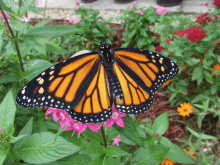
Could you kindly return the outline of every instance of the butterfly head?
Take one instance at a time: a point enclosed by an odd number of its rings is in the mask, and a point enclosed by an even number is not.
[[[105,59],[105,61],[110,62],[111,60],[111,55],[108,44],[104,41],[104,43],[103,41],[100,45],[100,53],[101,57]]]

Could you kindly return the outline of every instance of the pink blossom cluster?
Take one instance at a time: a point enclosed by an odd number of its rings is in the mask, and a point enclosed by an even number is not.
[[[83,123],[74,121],[67,113],[65,110],[61,110],[52,108],[48,108],[47,112],[46,110],[46,115],[52,113],[52,114],[54,121],[56,121],[60,120],[60,124],[61,128],[65,131],[69,130],[73,130],[73,134],[72,135],[76,132],[78,133],[78,139],[80,135],[80,133],[81,133],[85,131],[88,126],[93,132],[98,132],[98,129],[102,127],[103,123],[98,123],[95,125],[94,123],[84,124]],[[122,119],[120,118],[126,116],[126,114],[121,113],[117,111],[114,105],[112,107],[112,116],[107,120],[106,124],[106,128],[110,128],[115,122],[118,126],[123,127],[124,127],[124,123]]]
[[[212,21],[214,17],[215,21],[216,20],[218,19],[218,15],[214,15],[213,17],[209,17],[208,18],[209,12],[207,12],[197,18],[196,21],[197,23],[201,24],[208,25],[208,22]]]

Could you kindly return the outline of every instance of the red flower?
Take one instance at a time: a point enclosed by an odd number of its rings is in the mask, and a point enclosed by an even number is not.
[[[207,7],[208,7],[209,3],[208,2],[203,5]]]
[[[153,36],[156,37],[159,35],[155,33],[154,32]]]
[[[172,38],[169,38],[165,41],[169,42],[173,40]]]
[[[212,2],[212,4],[218,7],[219,5],[220,7],[220,0],[215,0],[213,4]]]
[[[183,31],[177,30],[175,33],[175,35],[179,35],[179,37],[183,37],[187,32],[186,30],[181,30]]]
[[[155,47],[154,51],[162,51],[164,48],[162,46],[158,45],[159,46]]]
[[[199,26],[195,26],[188,29],[187,39],[188,38],[191,42],[198,42],[202,39],[206,37],[206,34],[204,33],[208,32],[206,30],[202,30]]]

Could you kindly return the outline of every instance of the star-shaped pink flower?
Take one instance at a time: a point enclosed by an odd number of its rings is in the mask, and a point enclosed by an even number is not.
[[[31,19],[27,17],[26,17],[25,13],[24,15],[21,19],[22,22],[27,22],[31,21]]]
[[[155,6],[156,12],[157,13],[160,15],[163,14],[164,16],[167,12],[166,8],[159,6]]]
[[[64,123],[66,126],[70,126],[69,122],[66,120],[68,116],[67,112],[65,110],[61,110],[52,108],[48,108],[46,112],[46,115],[49,115],[47,114],[53,113],[53,117],[54,121],[56,121],[60,119],[60,125],[63,130],[65,129],[64,127]]]
[[[137,10],[136,13],[140,13],[138,14],[143,15],[143,11],[141,10]]]
[[[114,123],[115,121],[117,125],[121,127],[124,127],[124,123],[122,119],[120,118],[126,116],[126,114],[121,113],[117,111],[114,105],[114,103],[112,107],[112,112],[113,112],[111,117],[109,117],[111,118],[107,120],[106,124],[106,128],[110,128]]]
[[[113,139],[113,141],[112,145],[115,145],[119,146],[119,142],[121,141],[120,136],[121,135],[117,136],[117,137]]]
[[[72,18],[70,18],[69,21],[69,23],[74,23],[74,24],[78,23],[81,19],[82,18],[77,18],[76,20]]]

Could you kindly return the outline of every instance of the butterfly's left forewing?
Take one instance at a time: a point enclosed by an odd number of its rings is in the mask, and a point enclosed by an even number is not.
[[[75,108],[78,104],[82,98],[87,89],[94,77],[97,71],[99,66],[100,58],[97,53],[87,53],[87,54],[76,56],[67,60],[57,64],[49,68],[40,74],[32,80],[24,87],[20,91],[17,96],[16,101],[20,106],[27,108],[31,108],[37,106],[43,106],[55,108],[60,109],[68,109]]]

